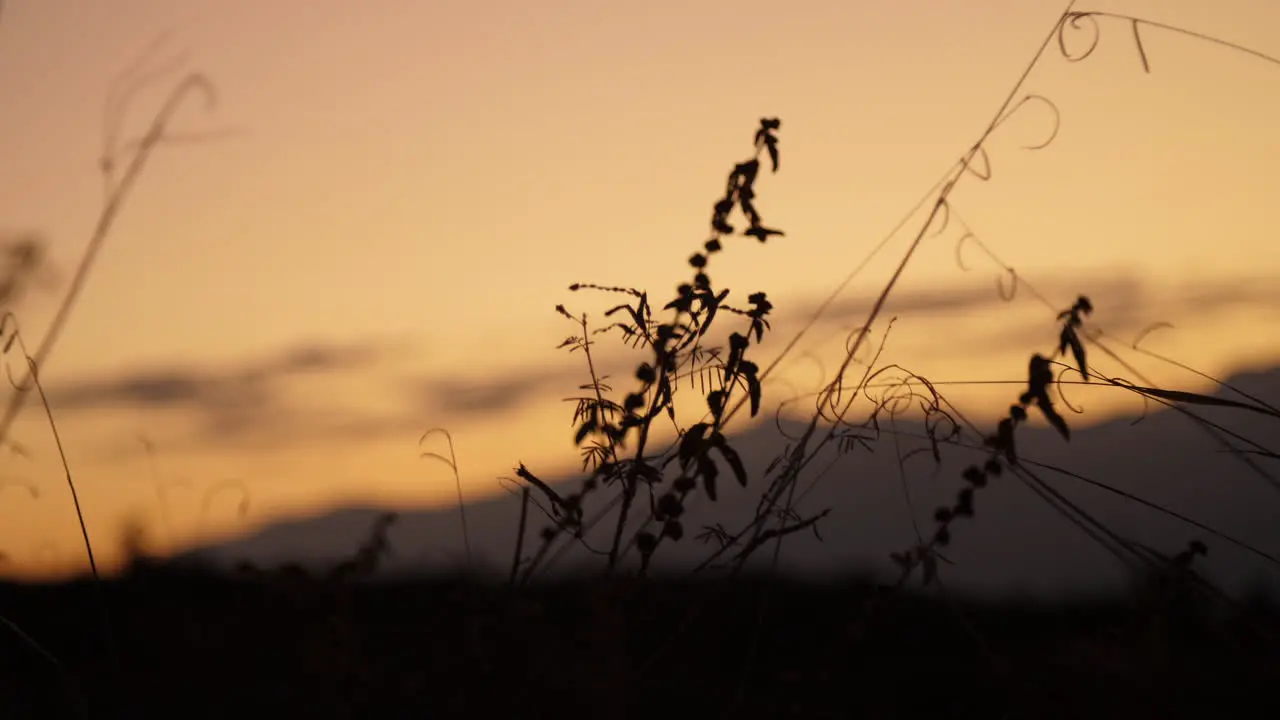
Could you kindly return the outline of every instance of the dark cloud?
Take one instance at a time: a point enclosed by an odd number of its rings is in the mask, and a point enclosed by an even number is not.
[[[1199,279],[1174,288],[1149,287],[1132,275],[1055,276],[1019,282],[1012,297],[1007,301],[996,286],[999,281],[1008,292],[1010,279],[993,274],[989,285],[975,284],[914,290],[900,289],[892,294],[884,307],[883,317],[897,315],[907,319],[924,315],[993,313],[992,317],[1012,304],[1022,307],[1042,307],[1048,316],[1051,308],[1042,303],[1042,298],[1064,310],[1081,294],[1089,296],[1095,308],[1093,319],[1114,335],[1129,336],[1157,322],[1177,322],[1214,316],[1243,307],[1271,308],[1280,303],[1280,286],[1267,278]],[[864,321],[876,298],[873,294],[835,300],[822,314],[821,322],[830,325],[854,327]],[[998,327],[994,334],[1013,343],[1044,334],[1043,326],[1015,322]],[[811,317],[818,310],[818,301],[779,312],[780,326],[787,327]]]
[[[222,377],[212,372],[170,369],[153,371],[136,371],[126,375],[62,384],[49,391],[50,404],[59,410],[68,411],[130,407],[151,408],[170,408],[200,405],[220,405],[252,391],[246,384],[246,379]],[[247,383],[258,384],[249,379]]]
[[[372,366],[386,356],[388,347],[373,344],[317,345],[299,346],[269,358],[221,368],[200,368],[189,366],[139,370],[108,377],[57,383],[49,391],[50,403],[63,410],[101,409],[126,407],[149,408],[172,408],[192,406],[230,406],[271,400],[270,385],[275,381],[294,374],[360,369]]]
[[[506,413],[557,392],[565,396],[576,393],[578,386],[588,381],[584,371],[571,363],[560,367],[531,370],[521,369],[469,379],[450,378],[420,380],[418,390],[419,396],[431,412],[454,418],[467,418]]]
[[[281,432],[281,426],[315,419],[291,407],[279,394],[278,383],[290,377],[307,373],[349,371],[371,368],[390,355],[392,348],[386,343],[365,342],[344,344],[314,344],[293,347],[272,356],[224,367],[179,366],[139,370],[110,376],[53,384],[48,392],[51,407],[58,413],[83,411],[128,409],[193,411],[199,415],[202,435],[207,438],[227,440]]]

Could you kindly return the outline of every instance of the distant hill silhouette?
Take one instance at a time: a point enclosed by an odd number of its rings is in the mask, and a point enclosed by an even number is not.
[[[1077,415],[1066,414],[1075,429],[1069,444],[1049,428],[1022,427],[1017,438],[1021,458],[1058,466],[1164,506],[1242,540],[1274,556],[1280,556],[1280,492],[1178,412],[1155,405],[1141,422],[1121,418],[1087,429]],[[948,586],[971,591],[1037,595],[1118,590],[1128,580],[1123,565],[1009,474],[977,493],[975,518],[958,523],[941,572]],[[807,577],[892,572],[889,553],[903,551],[916,542],[891,437],[886,434],[868,451],[862,447],[838,459],[798,509],[803,515],[832,508],[819,526],[822,542],[811,533],[794,533],[784,542],[778,570]],[[1170,517],[1051,470],[1035,468],[1041,477],[1127,538],[1173,556],[1195,538],[1210,547],[1201,570],[1228,589],[1260,584],[1280,589],[1280,568],[1256,555]],[[335,562],[355,551],[382,508],[346,508],[319,517],[282,522],[249,536],[186,554],[183,558],[228,568],[245,559],[265,567],[295,561],[307,565]],[[753,481],[745,490],[726,479],[716,504],[700,498],[685,515],[686,537],[678,543],[665,542],[653,560],[658,572],[690,568],[715,548],[694,539],[704,525],[720,522],[735,530],[748,520],[762,490],[761,472],[787,442],[770,422],[733,438]],[[393,555],[383,567],[388,574],[433,572],[462,563],[463,548],[456,507],[402,513],[390,533]],[[924,452],[906,463],[916,519],[927,536],[935,506],[950,502],[961,487],[960,470],[983,457],[978,451],[943,445],[940,468]],[[519,509],[518,496],[504,495],[467,505],[471,544],[479,565],[496,573],[506,573],[512,556]],[[1280,421],[1255,413],[1197,407],[1195,412],[1271,448],[1280,446]],[[1234,376],[1227,382],[1267,402],[1280,405],[1280,368]],[[604,562],[578,546],[555,566],[558,572]],[[548,524],[537,508],[531,508],[527,552],[537,547],[537,531]],[[832,446],[803,475],[806,482],[836,456]],[[1254,462],[1280,479],[1280,461],[1258,456]],[[588,539],[601,549],[613,524],[605,522]],[[901,432],[922,434],[920,422],[897,421]],[[768,568],[772,546],[757,554],[753,567]],[[592,497],[587,514],[605,500],[608,490]],[[902,449],[927,446],[918,440],[902,439]],[[795,436],[804,428],[799,422],[785,426]]]

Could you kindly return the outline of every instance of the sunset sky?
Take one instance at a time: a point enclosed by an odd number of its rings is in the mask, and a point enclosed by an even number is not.
[[[984,130],[1065,5],[1017,0],[572,1],[406,0],[6,0],[0,22],[0,234],[37,233],[49,242],[50,264],[14,307],[30,347],[43,336],[102,209],[104,135],[118,123],[120,143],[136,140],[184,72],[201,72],[218,90],[212,112],[193,95],[170,128],[178,139],[209,133],[208,140],[160,145],[116,224],[42,378],[91,531],[108,565],[125,519],[139,517],[159,547],[179,547],[352,501],[421,506],[454,501],[448,469],[419,460],[418,436],[433,426],[451,430],[468,498],[503,492],[496,479],[522,460],[546,476],[577,468],[567,397],[584,381],[582,358],[554,348],[574,327],[552,310],[559,302],[595,318],[617,298],[567,291],[573,281],[641,287],[662,298],[689,275],[685,259],[698,248],[730,167],[748,156],[760,116],[781,117],[781,170],[757,183],[763,218],[788,234],[767,244],[729,237],[710,274],[738,300],[763,289],[776,306],[773,336],[757,355],[763,366]],[[1271,166],[1280,153],[1280,66],[1221,46],[1144,25],[1145,73],[1128,22],[1101,17],[1097,50],[1084,62],[1068,63],[1053,42],[1018,94],[1049,97],[1061,113],[1057,140],[1038,152],[1055,119],[1045,103],[1029,102],[987,141],[992,180],[962,179],[949,226],[925,241],[885,311],[898,317],[882,357],[937,381],[1024,379],[1028,354],[1053,348],[1055,315],[1023,287],[1009,304],[995,292],[1000,270],[970,243],[958,268],[955,249],[966,228],[1060,310],[1084,292],[1097,307],[1093,319],[1120,350],[1146,325],[1170,322],[1147,346],[1216,375],[1280,364],[1280,248],[1271,211],[1280,188]],[[39,403],[30,402],[10,436],[25,451],[0,460],[0,573],[82,568],[84,553],[53,436]],[[1280,57],[1280,6],[1266,0],[1098,2],[1075,8],[1141,16]],[[926,216],[918,212],[857,276],[801,345],[830,369]],[[1204,381],[1162,363],[1129,354],[1153,382],[1204,392]],[[1008,404],[1008,386],[959,393],[974,418],[991,419]],[[1088,424],[1135,408],[1114,392],[1080,393]],[[815,389],[819,365],[797,354],[780,372],[798,388]],[[633,361],[602,342],[599,359],[624,393]],[[106,112],[113,85],[149,73],[118,119]],[[1088,28],[1065,34],[1070,49],[1090,43]],[[1128,375],[1100,356],[1099,372]],[[5,360],[17,376],[25,365],[11,352]]]

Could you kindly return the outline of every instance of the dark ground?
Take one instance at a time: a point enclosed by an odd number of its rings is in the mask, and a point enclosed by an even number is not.
[[[109,660],[95,588],[89,581],[53,586],[0,585],[0,613],[56,656],[65,674],[0,625],[0,718],[85,717],[205,717],[374,718],[499,717],[963,717],[1016,718],[1279,717],[1280,614],[1261,602],[1207,614],[1169,592],[1136,593],[1131,598],[1056,606],[945,600],[935,594],[880,595],[867,622],[868,600],[879,592],[867,582],[809,585],[762,580],[693,584],[636,581],[566,583],[520,591],[450,579],[393,584],[342,584],[295,575],[254,580],[225,578],[197,571],[141,567],[103,587],[121,669]],[[762,597],[765,603],[758,643],[751,649]]]

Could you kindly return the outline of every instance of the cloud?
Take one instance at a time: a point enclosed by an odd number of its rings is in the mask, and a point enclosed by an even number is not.
[[[1113,334],[1132,335],[1157,322],[1209,318],[1240,307],[1270,308],[1280,303],[1280,287],[1270,278],[1201,279],[1175,286],[1144,284],[1137,276],[1124,274],[1069,276],[1063,275],[1019,281],[1010,300],[1003,298],[996,281],[1008,292],[1011,279],[996,272],[989,286],[970,285],[895,291],[886,302],[882,317],[897,315],[907,318],[942,314],[969,315],[999,312],[1010,304],[1043,306],[1047,315],[1052,308],[1041,303],[1041,299],[1062,304],[1053,310],[1064,310],[1081,294],[1089,296],[1095,308],[1093,319]],[[829,325],[854,327],[863,322],[876,299],[872,294],[838,299],[823,311],[820,323]],[[1043,327],[1028,322],[1002,326],[995,335],[1011,342],[1024,342],[1026,338],[1043,334]],[[820,301],[813,301],[779,314],[781,326],[808,320],[819,309]]]
[[[283,381],[309,374],[369,370],[389,357],[393,349],[388,343],[357,342],[344,344],[311,344],[292,347],[271,356],[222,367],[199,367],[187,365],[135,370],[108,376],[53,384],[48,390],[50,405],[58,413],[139,409],[189,411],[197,414],[204,436],[226,439],[263,432],[282,424],[306,420],[306,414],[290,405],[280,392]]]
[[[186,366],[140,370],[90,380],[56,383],[49,391],[50,402],[60,409],[72,411],[86,409],[204,407],[232,406],[244,403],[269,401],[271,384],[288,376],[311,372],[327,372],[363,369],[375,365],[387,355],[387,346],[367,344],[307,345],[291,348],[272,357],[217,369]]]
[[[498,415],[521,408],[531,402],[558,392],[565,396],[572,394],[587,380],[584,370],[570,362],[558,367],[531,370],[523,368],[471,379],[445,378],[418,379],[416,392],[431,412],[462,419]],[[596,370],[608,375],[611,363],[600,360]]]

